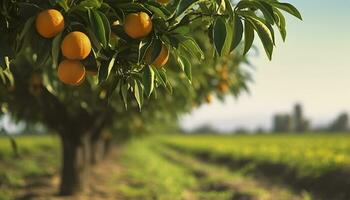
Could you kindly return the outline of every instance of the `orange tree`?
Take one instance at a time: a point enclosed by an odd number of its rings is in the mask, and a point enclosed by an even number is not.
[[[172,119],[179,113],[188,111],[194,105],[210,100],[214,92],[220,97],[230,91],[237,96],[242,89],[247,89],[246,82],[250,76],[237,65],[245,60],[244,56],[251,48],[255,38],[260,38],[267,56],[271,60],[275,39],[274,25],[276,26],[284,40],[286,36],[286,23],[283,11],[301,19],[301,15],[294,6],[274,0],[242,0],[237,3],[226,0],[156,0],[50,0],[46,1],[26,0],[1,0],[0,5],[0,75],[2,82],[0,94],[1,112],[11,114],[14,118],[41,122],[58,133],[62,142],[62,170],[60,190],[61,194],[72,194],[83,188],[87,164],[94,142],[99,139],[103,128],[115,126],[119,130],[130,130],[131,120],[138,116],[145,123],[155,123],[166,115]]]

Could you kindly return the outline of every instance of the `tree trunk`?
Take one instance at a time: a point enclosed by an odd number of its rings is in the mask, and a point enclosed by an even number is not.
[[[111,138],[107,138],[103,140],[104,143],[103,148],[103,158],[106,158],[110,152],[111,150],[112,143],[112,139]]]
[[[61,178],[60,191],[60,195],[72,195],[82,191],[86,184],[87,180],[87,173],[89,162],[89,157],[90,153],[89,151],[90,141],[88,136],[78,137],[77,138],[73,136],[65,135],[61,136],[62,144],[62,165]]]
[[[103,153],[103,139],[99,138],[98,139],[92,140],[91,141],[91,156],[90,161],[92,165],[96,165],[101,159],[102,161]]]

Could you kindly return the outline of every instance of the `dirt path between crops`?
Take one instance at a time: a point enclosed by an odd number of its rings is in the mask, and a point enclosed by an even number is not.
[[[243,176],[242,174],[236,174],[224,167],[223,166],[215,165],[201,161],[193,157],[174,150],[164,148],[161,152],[163,156],[171,161],[182,165],[191,170],[196,177],[200,180],[206,180],[202,186],[203,186],[202,190],[213,191],[234,191],[232,200],[302,200],[311,198],[306,194],[298,194],[286,188],[277,185],[273,185],[262,180],[259,180],[252,177]],[[212,180],[209,183],[208,180]]]
[[[102,161],[96,166],[90,168],[90,174],[88,186],[86,190],[81,194],[76,196],[66,197],[61,197],[57,196],[57,192],[59,183],[59,177],[58,173],[50,177],[35,178],[35,180],[27,180],[25,186],[19,190],[16,196],[16,200],[113,200],[120,199],[117,190],[114,186],[116,175],[121,169],[119,162],[120,153],[119,148],[115,148],[112,149],[110,154],[108,158]]]

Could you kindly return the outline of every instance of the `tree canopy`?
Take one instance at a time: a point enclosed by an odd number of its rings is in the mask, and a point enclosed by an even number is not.
[[[282,38],[286,40],[286,21],[284,12],[301,19],[300,13],[293,5],[275,0],[241,0],[236,3],[229,0],[61,0],[38,1],[34,0],[1,0],[0,5],[0,70],[1,86],[0,95],[1,113],[9,113],[16,119],[40,122],[59,133],[62,139],[64,153],[61,189],[62,193],[70,193],[74,191],[80,177],[77,171],[72,174],[72,168],[79,166],[76,155],[81,152],[76,149],[85,143],[85,136],[89,136],[94,143],[104,127],[114,127],[121,132],[127,133],[144,129],[145,125],[161,123],[165,120],[174,120],[178,114],[189,111],[194,107],[205,102],[210,102],[213,94],[221,98],[228,93],[238,96],[241,91],[248,89],[247,82],[251,80],[251,76],[240,64],[249,62],[246,55],[252,47],[254,41],[259,39],[262,43],[268,59],[272,59],[275,42],[275,26]]]

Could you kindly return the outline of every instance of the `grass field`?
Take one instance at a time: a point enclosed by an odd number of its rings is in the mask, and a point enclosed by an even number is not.
[[[349,171],[350,161],[350,134],[321,134],[292,135],[282,134],[280,135],[259,135],[251,136],[245,135],[229,136],[207,135],[163,135],[140,139],[135,139],[117,148],[118,154],[117,158],[109,158],[115,160],[110,168],[115,170],[107,171],[109,180],[103,182],[110,191],[115,190],[121,200],[146,200],[150,199],[171,200],[241,200],[250,199],[254,200],[323,199],[341,200],[349,199],[350,177]],[[12,159],[12,152],[7,138],[0,138],[0,200],[12,199],[17,189],[26,186],[28,178],[43,177],[57,173],[59,164],[58,138],[50,136],[39,137],[21,137],[17,139],[20,151],[20,158]]]
[[[13,197],[21,187],[27,187],[27,179],[35,179],[55,173],[58,169],[59,161],[59,143],[57,138],[53,136],[21,136],[16,138],[16,142],[18,146],[19,155],[18,157],[14,157],[12,148],[8,137],[0,137],[0,200],[5,200],[12,199]]]

